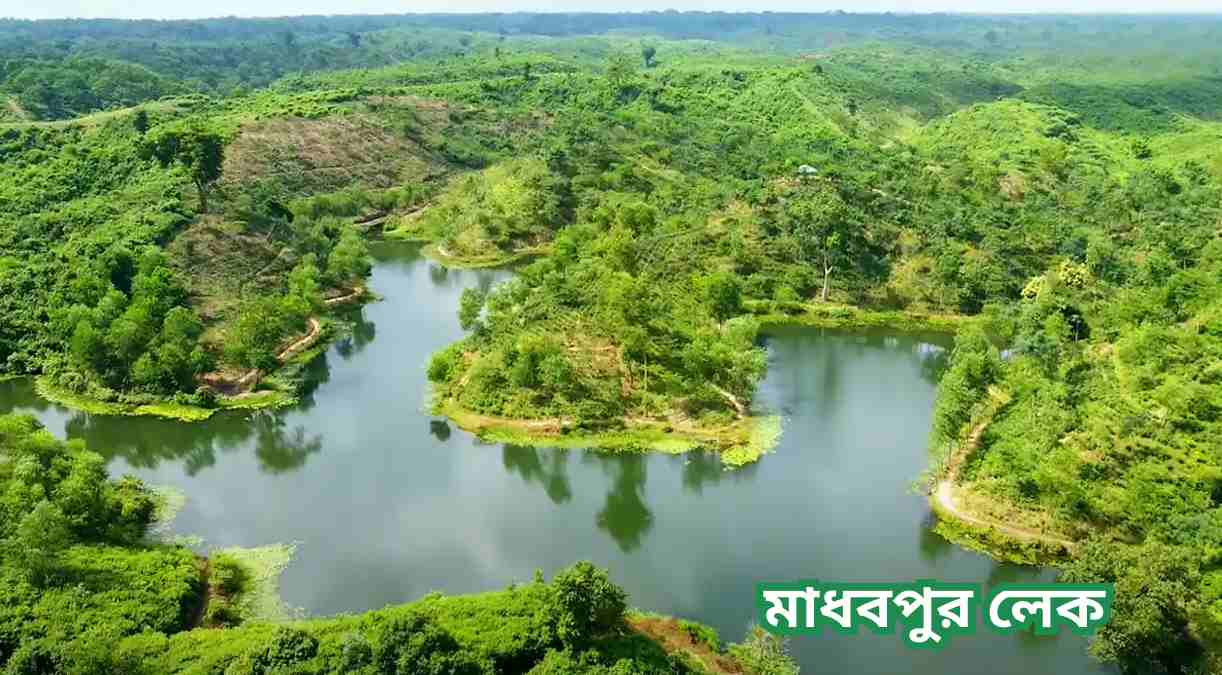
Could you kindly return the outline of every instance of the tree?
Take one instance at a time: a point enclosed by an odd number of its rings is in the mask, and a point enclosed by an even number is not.
[[[43,500],[21,519],[12,538],[8,542],[11,556],[25,572],[32,583],[37,586],[43,585],[49,576],[58,566],[62,553],[71,544],[71,535],[68,521],[61,509],[51,502]]]
[[[704,285],[707,297],[712,309],[713,315],[720,324],[731,318],[742,312],[742,290],[741,283],[735,274],[728,272],[718,272],[706,277]]]
[[[102,338],[95,327],[92,321],[87,318],[83,318],[78,321],[73,332],[70,343],[70,352],[74,359],[79,365],[96,370],[102,365],[104,358],[104,347]]]
[[[212,187],[221,176],[224,157],[224,139],[217,131],[197,123],[160,127],[146,136],[143,147],[146,153],[155,158],[165,168],[177,162],[187,170],[198,191],[201,211],[208,212],[207,198]]]
[[[368,275],[372,267],[370,262],[368,248],[364,240],[354,228],[348,226],[342,230],[339,241],[335,245],[327,259],[327,272],[331,279],[338,283],[361,279]]]
[[[656,47],[651,44],[642,44],[642,54],[646,68],[650,68],[654,66],[654,58],[656,54]]]
[[[555,599],[554,607],[558,636],[567,646],[584,647],[594,638],[616,627],[622,622],[626,606],[626,593],[610,581],[605,571],[585,560],[557,574],[552,582]]]
[[[139,135],[144,136],[149,128],[149,119],[147,111],[142,108],[137,110],[133,117],[133,127]]]
[[[1086,545],[1066,568],[1062,580],[1071,583],[1115,583],[1115,597],[1109,622],[1100,629],[1089,649],[1102,660],[1119,664],[1123,672],[1142,673],[1148,672],[1181,673],[1198,658],[1200,647],[1189,632],[1189,604],[1197,595],[1200,579],[1200,557],[1197,551],[1187,546],[1173,546],[1155,542],[1134,546],[1108,541],[1092,541]]]
[[[614,92],[618,98],[623,99],[635,88],[636,80],[638,76],[630,56],[623,53],[616,53],[609,58],[606,68],[606,77]]]
[[[432,618],[416,613],[392,617],[379,627],[372,652],[372,660],[378,672],[393,675],[480,675],[491,670],[482,663],[476,654],[464,650],[451,634],[441,627]]]
[[[225,346],[225,351],[228,358],[239,365],[267,370],[275,368],[277,364],[277,349],[286,332],[286,319],[282,305],[276,298],[261,298],[247,302],[240,310],[237,320],[229,332]]]
[[[786,215],[792,232],[799,242],[799,257],[819,267],[823,276],[821,299],[825,303],[828,299],[830,279],[833,272],[854,263],[865,244],[864,232],[848,207],[835,191],[821,187],[804,188],[787,206]]]
[[[479,319],[486,297],[485,293],[475,288],[465,288],[462,293],[460,299],[459,318],[460,326],[465,330],[479,329]]]

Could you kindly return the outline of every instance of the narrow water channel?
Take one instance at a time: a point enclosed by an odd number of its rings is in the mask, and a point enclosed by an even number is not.
[[[82,439],[110,459],[112,474],[133,473],[151,483],[174,485],[188,496],[175,531],[201,537],[207,547],[297,543],[297,556],[283,577],[282,592],[287,603],[315,615],[356,612],[409,601],[431,591],[462,593],[494,589],[586,558],[609,569],[637,607],[711,623],[729,640],[739,640],[754,615],[754,584],[761,579],[821,578],[830,581],[904,581],[932,579],[986,584],[1052,579],[1053,573],[1004,565],[955,547],[930,532],[928,503],[910,487],[926,464],[925,443],[946,340],[930,336],[787,329],[769,335],[769,372],[758,397],[761,406],[785,415],[784,435],[775,453],[740,471],[724,472],[714,454],[631,456],[486,445],[427,413],[425,368],[429,353],[461,336],[455,313],[462,288],[504,280],[507,272],[447,270],[420,257],[413,245],[380,244],[371,287],[386,299],[359,309],[357,331],[313,363],[311,391],[296,408],[274,412],[223,414],[200,424],[95,416],[70,411],[38,400],[28,381],[0,382],[0,410],[35,413],[54,433]],[[984,629],[936,653],[906,648],[898,635],[822,635],[793,639],[791,645],[805,673],[1016,675],[1108,672],[1088,658],[1082,637],[999,636]]]

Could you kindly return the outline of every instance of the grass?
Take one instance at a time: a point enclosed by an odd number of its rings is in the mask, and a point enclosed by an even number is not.
[[[923,313],[900,310],[874,310],[848,305],[828,303],[780,303],[769,301],[748,300],[744,303],[748,310],[755,314],[762,326],[808,326],[830,328],[887,328],[900,331],[923,331],[954,334],[963,323],[971,318],[963,315]]]
[[[518,249],[512,252],[486,256],[457,256],[447,253],[438,243],[430,243],[422,248],[423,255],[447,267],[473,269],[508,267],[549,253],[550,249],[545,246]],[[403,241],[423,241],[407,237]],[[388,237],[394,238],[393,232],[386,233]]]
[[[1025,541],[1010,537],[992,528],[979,527],[962,521],[949,514],[945,514],[936,499],[930,499],[931,508],[938,517],[933,531],[955,545],[983,554],[998,560],[1024,565],[1041,566],[1053,566],[1067,560],[1067,552],[1062,547],[1035,541]]]
[[[168,402],[144,403],[127,403],[104,401],[76,393],[54,384],[47,377],[40,377],[35,380],[35,391],[41,397],[53,403],[92,414],[123,416],[156,416],[186,422],[207,420],[216,410]]]
[[[667,422],[641,419],[627,419],[625,428],[602,431],[567,428],[559,420],[521,420],[482,415],[462,408],[451,400],[435,405],[435,412],[446,416],[458,426],[487,442],[551,448],[592,449],[623,452],[658,452],[668,454],[681,454],[704,448],[719,450],[724,465],[736,468],[756,461],[775,446],[781,434],[781,418],[777,416],[750,417],[717,427],[686,426],[679,428]]]
[[[253,391],[247,395],[219,398],[216,403],[221,409],[240,410],[267,409],[290,406],[297,402],[297,397],[288,392],[275,389]]]

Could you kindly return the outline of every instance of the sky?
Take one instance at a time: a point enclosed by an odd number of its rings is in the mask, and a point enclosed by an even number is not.
[[[1046,12],[1094,13],[1099,12],[1222,12],[1222,0],[855,0],[769,0],[750,2],[743,0],[669,0],[663,5],[651,0],[210,0],[204,2],[181,0],[0,0],[0,17],[36,19],[45,18],[148,18],[175,19],[226,16],[278,16],[312,14],[393,14],[415,12],[562,11],[642,11],[663,9],[725,11],[814,11],[837,10],[869,12]]]

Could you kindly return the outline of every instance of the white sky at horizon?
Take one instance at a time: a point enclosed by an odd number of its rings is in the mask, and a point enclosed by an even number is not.
[[[757,4],[736,0],[667,0],[667,4],[641,0],[490,0],[216,0],[204,3],[158,0],[0,0],[0,17],[28,19],[65,18],[190,19],[226,16],[257,17],[339,14],[392,14],[442,12],[466,13],[487,12],[635,12],[665,9],[719,11],[760,11],[819,12],[839,9],[854,12],[893,12],[914,13],[937,12],[977,13],[1210,13],[1222,12],[1222,0],[1061,0],[839,0],[771,0]]]

